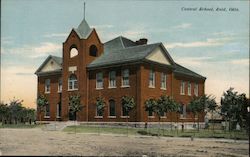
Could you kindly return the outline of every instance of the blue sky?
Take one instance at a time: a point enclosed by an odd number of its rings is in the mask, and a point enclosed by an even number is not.
[[[95,27],[100,38],[103,43],[120,35],[137,41],[141,37],[148,37],[149,43],[162,42],[165,46],[175,61],[202,75],[207,77],[205,90],[206,94],[213,94],[219,100],[223,92],[231,86],[241,93],[243,92],[249,95],[249,1],[155,1],[97,1],[90,1],[86,0],[86,19],[91,27]],[[1,101],[7,102],[14,97],[23,99],[26,106],[35,107],[35,102],[37,82],[34,72],[49,54],[60,56],[62,55],[62,44],[66,39],[72,28],[76,28],[80,23],[83,17],[83,1],[81,0],[14,0],[2,0],[1,17]],[[218,7],[227,8],[227,12],[189,11],[182,11],[182,7],[189,8],[211,7],[215,9]],[[240,10],[233,12],[229,11],[230,7]]]

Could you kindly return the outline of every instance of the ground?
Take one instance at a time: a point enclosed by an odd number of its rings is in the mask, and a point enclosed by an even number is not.
[[[40,128],[2,128],[0,131],[0,154],[5,155],[68,155],[103,156],[137,155],[142,156],[142,155],[155,156],[222,156],[249,156],[249,142],[241,140],[215,139],[195,138],[192,142],[190,138],[145,136],[120,135],[114,134],[100,134],[76,133],[60,131],[45,131]]]

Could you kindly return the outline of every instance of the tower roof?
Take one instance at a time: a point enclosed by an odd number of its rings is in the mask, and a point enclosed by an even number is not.
[[[81,39],[87,39],[89,35],[90,35],[93,30],[93,28],[90,28],[90,27],[85,19],[84,18],[80,24],[79,24],[78,28],[74,28],[74,30],[78,35],[80,38]]]

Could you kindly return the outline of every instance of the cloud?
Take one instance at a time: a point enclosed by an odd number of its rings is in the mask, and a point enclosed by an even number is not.
[[[176,59],[176,62],[181,64],[184,65],[193,66],[191,67],[195,66],[196,66],[196,67],[201,65],[205,63],[204,62],[209,60],[213,58],[211,57],[183,57]]]
[[[249,66],[249,59],[233,59],[235,60],[231,60],[230,63],[237,65],[240,65]]]
[[[46,34],[42,36],[48,38],[59,37],[67,37],[68,33],[54,33],[50,34]]]
[[[193,25],[189,23],[184,23],[173,27],[175,29],[186,29],[191,27]]]
[[[53,53],[61,52],[62,50],[62,45],[60,44],[53,43],[47,42],[43,42],[45,43],[40,43],[40,45],[26,45],[22,47],[12,48],[1,48],[1,52],[2,54],[15,55],[19,55],[31,58],[36,58],[46,56],[50,54],[55,54]]]
[[[224,37],[222,38],[209,38],[204,41],[197,41],[182,43],[181,42],[169,43],[164,44],[164,46],[170,49],[178,47],[186,48],[203,47],[211,47],[223,45],[228,42],[233,40],[233,38],[228,37]]]
[[[90,27],[98,29],[113,28],[115,26],[113,25],[106,24],[104,25],[93,25]]]
[[[7,102],[6,103],[14,97],[24,100],[24,105],[28,107],[35,107],[35,100],[37,89],[37,79],[34,73],[35,69],[35,67],[31,66],[8,66],[4,65],[4,68],[2,65],[1,70],[1,101]]]

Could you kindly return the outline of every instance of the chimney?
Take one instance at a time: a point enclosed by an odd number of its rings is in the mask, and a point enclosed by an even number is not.
[[[142,38],[136,41],[137,46],[138,45],[146,45],[148,40],[149,39],[143,38]]]

